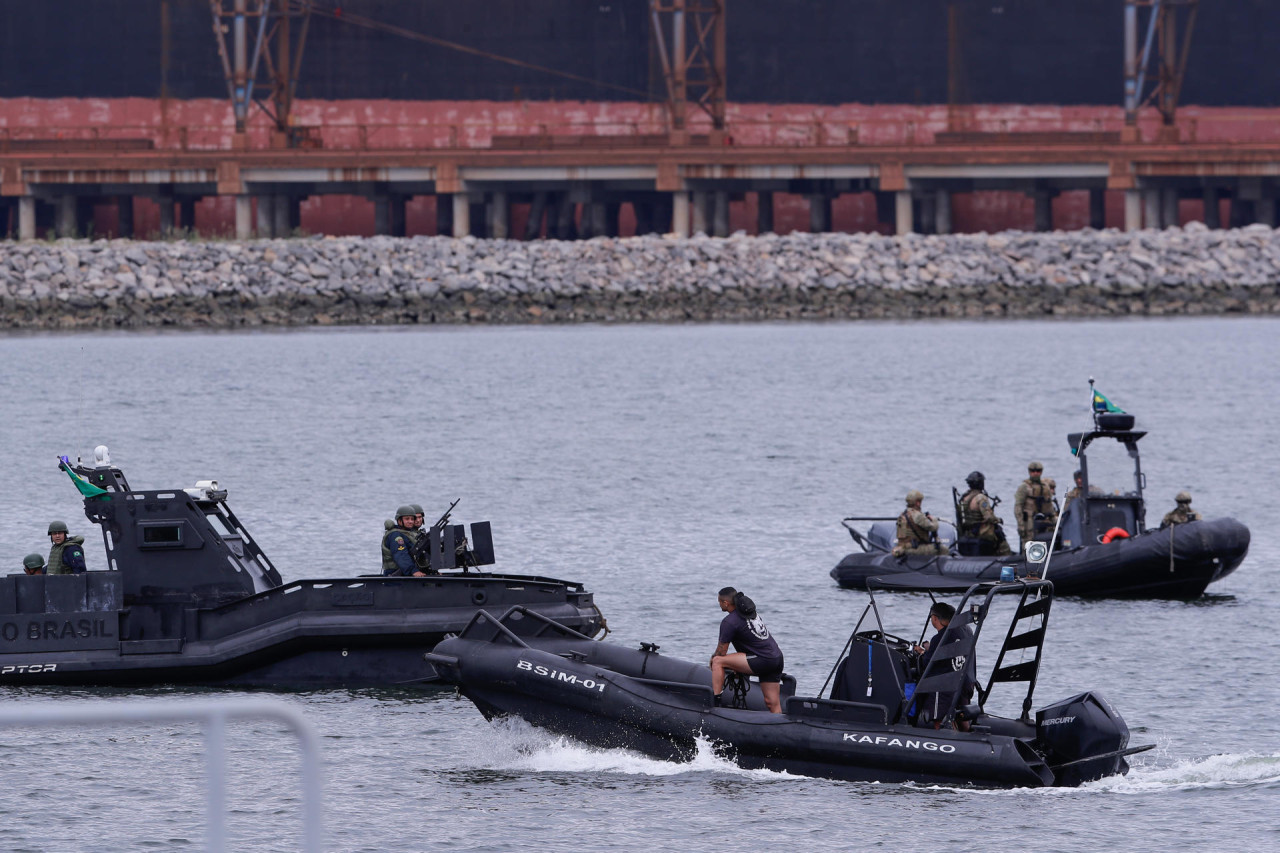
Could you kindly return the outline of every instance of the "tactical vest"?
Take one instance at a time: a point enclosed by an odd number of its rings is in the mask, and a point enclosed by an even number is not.
[[[52,545],[46,567],[46,575],[73,574],[72,570],[64,565],[62,561],[62,552],[68,545],[83,545],[84,537],[80,536],[66,538],[62,544]]]
[[[1042,514],[1047,518],[1056,517],[1056,513],[1052,500],[1052,492],[1047,483],[1042,480],[1038,483],[1029,479],[1023,482],[1026,489],[1024,500],[1020,510],[1029,521],[1037,514]]]
[[[394,525],[385,532],[382,541],[381,549],[382,553],[382,569],[384,575],[398,573],[400,569],[395,562],[387,541],[393,532],[398,532],[404,535],[409,542],[410,548],[416,541],[416,532]]]
[[[964,534],[970,536],[979,536],[980,529],[986,519],[981,509],[978,505],[984,493],[977,489],[970,489],[961,499],[962,514],[961,518]]]
[[[914,548],[931,542],[934,534],[916,524],[910,518],[911,509],[909,508],[898,517],[896,533],[898,546],[906,548]]]

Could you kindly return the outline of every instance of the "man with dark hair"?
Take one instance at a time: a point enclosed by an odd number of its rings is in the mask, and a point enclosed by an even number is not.
[[[719,609],[728,614],[722,621],[719,632],[719,643],[710,660],[712,675],[712,687],[717,705],[721,704],[726,670],[757,676],[766,706],[771,713],[781,713],[780,684],[784,661],[782,651],[757,614],[754,602],[732,587],[724,587],[718,594]],[[731,643],[737,651],[733,653],[727,652]]]
[[[964,669],[965,679],[959,693],[925,693],[917,695],[916,700],[918,725],[931,725],[936,729],[941,728],[943,722],[956,708],[969,702],[976,682],[976,666],[971,652],[968,656],[959,656],[951,660],[951,668]],[[943,644],[943,639],[956,612],[954,607],[944,602],[935,602],[929,610],[929,621],[936,633],[930,640],[914,648],[920,659],[919,663],[921,677],[925,673],[934,654]],[[961,638],[953,631],[948,639],[954,641]],[[972,634],[967,625],[960,629],[967,634]],[[934,676],[946,671],[935,669]]]

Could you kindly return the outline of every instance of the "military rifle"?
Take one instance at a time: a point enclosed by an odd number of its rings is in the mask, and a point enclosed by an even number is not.
[[[461,500],[460,498],[453,501],[438,520],[429,528],[419,531],[416,540],[410,550],[410,554],[416,565],[424,568],[430,565],[430,549],[431,534],[442,532],[447,525],[453,510]],[[465,549],[466,543],[465,539],[458,545],[459,549]]]

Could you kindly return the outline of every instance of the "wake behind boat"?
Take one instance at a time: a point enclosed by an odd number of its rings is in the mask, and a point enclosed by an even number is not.
[[[480,612],[459,636],[443,641],[429,657],[445,680],[455,683],[487,718],[515,715],[535,725],[600,747],[633,749],[662,759],[691,760],[702,738],[740,766],[852,781],[916,782],[998,787],[1072,786],[1129,770],[1125,756],[1151,747],[1129,748],[1126,723],[1100,695],[1085,692],[1032,713],[1032,700],[1052,597],[1052,583],[1035,581],[976,585],[967,591],[922,673],[912,643],[885,632],[872,599],[831,672],[829,696],[796,696],[794,678],[782,678],[783,714],[767,712],[758,689],[750,683],[731,708],[714,704],[708,667],[662,655],[652,643],[634,650],[590,639],[545,618],[515,607],[500,618]],[[1015,609],[986,684],[976,683],[978,639],[997,597],[1012,597]],[[1017,718],[986,713],[994,686],[1017,682],[1027,686]],[[927,721],[923,710],[930,696],[962,697],[976,686],[976,703],[950,707],[944,702],[936,719]],[[875,614],[875,629],[861,630],[870,612]]]
[[[1187,599],[1203,595],[1207,586],[1233,572],[1246,557],[1251,537],[1247,526],[1232,518],[1189,521],[1154,530],[1146,525],[1145,476],[1142,471],[1138,442],[1148,433],[1134,430],[1134,416],[1123,412],[1094,412],[1094,429],[1068,435],[1067,442],[1078,463],[1082,481],[1078,493],[1061,512],[1056,539],[1052,527],[1038,530],[1035,540],[1053,547],[1051,576],[1058,594],[1091,597]],[[895,555],[896,525],[892,519],[848,518],[842,522],[862,551],[846,555],[829,574],[843,588],[864,589],[873,578],[887,579],[919,589],[954,590],[978,581],[998,580],[1003,575],[1026,576],[1032,569],[1023,555],[998,556],[985,554],[982,541],[958,535],[956,526],[941,523],[936,538],[944,553],[936,555]],[[1132,461],[1132,485],[1107,493],[1092,484],[1087,451],[1098,442],[1118,444]],[[873,521],[864,533],[855,524]]]

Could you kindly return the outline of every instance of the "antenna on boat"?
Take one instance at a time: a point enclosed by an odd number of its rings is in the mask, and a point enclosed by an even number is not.
[[[1061,523],[1065,512],[1059,512],[1055,524],[1054,531],[1047,550],[1041,575],[1041,580],[1047,580],[1052,556],[1054,550],[1053,546],[1057,543]],[[1078,458],[1084,442],[1085,434],[1082,433],[1078,439],[1074,454]],[[1091,376],[1089,380],[1091,391],[1091,410],[1092,408],[1092,391],[1094,380]],[[1096,429],[1096,410],[1093,415]],[[1040,594],[1038,590],[1037,599]],[[1081,498],[1086,497],[1081,494]]]

